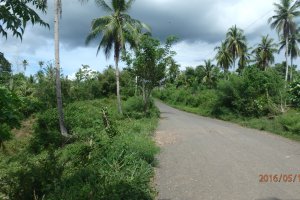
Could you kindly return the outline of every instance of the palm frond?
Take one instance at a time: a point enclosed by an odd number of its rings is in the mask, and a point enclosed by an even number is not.
[[[113,12],[113,9],[104,1],[106,0],[95,0],[97,5],[99,6],[107,12]]]

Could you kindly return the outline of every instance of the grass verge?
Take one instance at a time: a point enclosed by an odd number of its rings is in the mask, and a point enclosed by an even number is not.
[[[200,107],[192,107],[180,104],[176,104],[171,102],[165,101],[161,101],[175,108],[191,113],[196,114],[207,117],[215,118],[236,123],[242,126],[266,131],[291,139],[295,141],[300,141],[300,112],[292,109],[282,115],[274,116],[271,118],[266,117],[252,118],[247,118],[231,114],[225,115],[218,117],[211,115],[207,108],[204,109]]]

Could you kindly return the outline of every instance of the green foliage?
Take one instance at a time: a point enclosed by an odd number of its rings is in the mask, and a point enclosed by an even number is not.
[[[5,173],[0,173],[0,193],[4,194],[10,199],[17,199],[22,200],[42,198],[48,193],[53,190],[59,182],[63,171],[63,166],[59,165],[58,161],[58,157],[55,155],[53,150],[50,150],[39,155],[34,157],[34,156],[25,153],[17,156],[11,161],[6,161],[6,168],[1,168],[5,166],[0,166],[1,170],[6,169]]]
[[[286,131],[293,133],[291,134],[296,134],[300,136],[300,113],[296,111],[292,111],[287,113],[279,117],[279,121]]]
[[[269,114],[274,114],[278,112],[274,106],[274,103],[280,104],[280,92],[283,91],[283,82],[273,70],[269,70],[265,72],[260,72],[256,67],[246,68],[242,76],[238,76],[234,75],[230,77],[230,80],[225,80],[220,82],[218,86],[219,96],[218,104],[214,110],[215,115],[220,115],[227,114],[222,111],[223,109],[227,112],[228,108],[232,112],[239,115],[246,116],[263,116]]]
[[[2,84],[7,86],[9,85],[9,81],[11,76],[12,69],[11,71],[11,65],[8,60],[6,60],[5,56],[4,58],[4,54],[0,52],[0,84]]]
[[[34,131],[34,136],[31,140],[30,145],[29,147],[32,152],[38,153],[45,149],[62,146],[62,145],[64,141],[59,131],[58,116],[57,109],[51,109],[37,116],[37,120],[36,125]]]
[[[21,103],[19,97],[18,99],[17,95],[11,92],[7,89],[1,86],[0,87],[0,149],[2,146],[4,141],[10,140],[11,136],[11,129],[19,127],[20,125],[21,114],[18,109]]]
[[[102,110],[102,118],[105,129],[106,132],[109,138],[111,139],[120,134],[119,133],[119,132],[116,127],[114,123],[111,119],[109,115],[107,107],[104,107],[100,110]]]
[[[136,96],[128,98],[126,102],[124,102],[124,111],[125,115],[126,115],[133,118],[138,119],[145,117],[154,117],[159,116],[159,112],[157,108],[156,108],[152,99],[150,100],[149,105],[147,112],[145,112],[145,107],[143,99],[141,96]]]
[[[59,133],[57,109],[51,109],[38,115],[35,132],[31,140],[30,148],[25,148],[14,155],[1,157],[0,164],[0,195],[12,199],[104,199],[121,199],[128,200],[153,199],[155,194],[154,190],[150,185],[150,179],[154,175],[152,167],[155,163],[155,155],[159,150],[150,136],[157,124],[157,116],[150,118],[130,119],[118,115],[114,101],[107,99],[100,100],[76,102],[67,105],[65,110],[66,124],[73,136],[71,140],[66,141]],[[128,108],[128,112],[135,112],[137,108]],[[107,107],[103,117],[103,107]]]
[[[21,40],[26,26],[29,21],[33,24],[39,24],[43,26],[49,27],[49,25],[43,21],[35,11],[33,8],[40,10],[43,12],[46,12],[46,1],[44,0],[1,0],[0,3],[0,20],[1,24],[0,29],[0,34],[5,37],[7,38],[7,31],[11,31],[13,35],[14,36],[19,37]]]
[[[296,81],[295,81],[290,84],[290,87],[289,92],[292,104],[294,107],[298,107],[299,109],[300,105],[300,79]]]

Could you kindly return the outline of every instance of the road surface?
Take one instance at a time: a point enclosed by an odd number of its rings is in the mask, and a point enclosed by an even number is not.
[[[161,120],[156,135],[156,140],[162,151],[158,157],[159,165],[156,170],[155,182],[157,187],[159,200],[258,200],[262,199],[267,200],[300,200],[300,177],[296,176],[300,171],[300,143],[289,140],[266,132],[245,128],[238,125],[218,120],[203,117],[177,110],[166,105],[160,102],[156,102],[161,112]],[[260,175],[268,175],[261,178]],[[272,183],[269,177],[272,176]]]

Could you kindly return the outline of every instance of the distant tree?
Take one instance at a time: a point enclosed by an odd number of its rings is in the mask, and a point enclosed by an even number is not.
[[[268,22],[271,23],[271,28],[276,30],[278,34],[278,35],[282,35],[285,40],[285,46],[286,52],[285,50],[286,64],[286,68],[285,79],[287,82],[288,78],[288,65],[289,67],[288,60],[289,40],[289,39],[294,32],[295,34],[296,28],[295,18],[299,17],[300,15],[300,11],[298,10],[300,5],[299,1],[295,1],[293,4],[293,0],[280,0],[280,3],[274,3],[275,9],[275,15],[269,18]]]
[[[288,51],[288,55],[290,55],[291,62],[290,77],[291,82],[293,79],[293,70],[294,72],[293,65],[293,60],[300,56],[300,50],[298,44],[299,42],[300,44],[300,28],[299,28],[295,31],[297,32],[292,33],[290,37],[289,36],[289,41],[288,45],[289,47]],[[284,38],[285,37],[281,37],[282,39],[280,43],[279,51],[281,51],[286,46],[286,42]]]
[[[242,52],[239,59],[238,63],[238,67],[237,72],[241,74],[245,67],[248,66],[248,65],[250,61],[251,54],[249,52],[250,49],[246,47],[247,48],[243,51]]]
[[[34,9],[40,10],[45,13],[47,8],[46,4],[46,0],[0,0],[0,34],[7,38],[8,34],[7,30],[8,31],[12,32],[13,36],[18,37],[21,39],[27,24],[29,21],[33,24],[39,24],[46,27],[50,26],[42,20],[39,16]]]
[[[222,42],[220,46],[216,47],[215,50],[217,50],[217,54],[216,54],[215,58],[217,62],[217,64],[220,68],[224,70],[225,74],[227,74],[229,70],[230,65],[233,63],[233,58],[231,53],[227,47],[226,43],[224,42]]]
[[[253,52],[255,55],[256,64],[260,69],[265,70],[269,65],[274,63],[275,57],[274,58],[274,53],[277,52],[277,46],[274,42],[274,39],[271,38],[270,39],[268,35],[262,37],[261,41],[253,51]]]
[[[235,70],[235,65],[236,59],[242,55],[247,49],[246,40],[246,38],[242,29],[237,28],[237,26],[235,25],[229,29],[226,35],[226,38],[225,43],[227,47],[229,52],[230,52],[233,59],[233,67]]]
[[[171,59],[169,62],[167,74],[169,82],[173,84],[174,84],[176,80],[180,73],[180,65],[177,64],[174,60],[175,59]]]
[[[25,58],[22,62],[23,67],[24,71],[26,71],[28,64],[28,62]]]
[[[11,68],[11,64],[9,62],[4,56],[4,54],[0,52],[0,84],[2,84],[7,85],[11,76],[11,72],[12,72]]]
[[[38,64],[40,66],[41,70],[44,65],[44,61],[39,61]]]
[[[149,104],[149,98],[152,91],[155,87],[160,86],[162,82],[165,78],[166,66],[171,57],[174,53],[170,50],[171,46],[175,40],[171,37],[167,38],[167,42],[166,42],[165,46],[161,46],[159,41],[149,36],[145,35],[142,39],[138,49],[133,60],[133,68],[135,75],[139,77],[139,84],[141,85],[143,97],[144,105],[144,110],[147,111]]]
[[[91,40],[98,38],[96,36],[103,35],[97,50],[97,55],[101,48],[104,48],[104,52],[107,58],[109,57],[111,52],[112,48],[114,48],[114,56],[116,71],[117,92],[118,108],[119,113],[122,113],[119,78],[120,74],[118,65],[120,57],[120,53],[125,50],[125,44],[128,43],[132,46],[136,46],[136,44],[132,38],[132,34],[136,34],[138,29],[139,30],[143,28],[150,30],[150,28],[143,23],[137,20],[132,18],[127,14],[132,5],[134,1],[132,0],[127,1],[125,0],[111,0],[109,5],[103,0],[96,0],[97,4],[106,11],[110,13],[110,15],[104,16],[93,20],[91,26],[91,31],[88,36],[86,40],[87,45]]]
[[[202,83],[206,84],[208,87],[212,87],[216,81],[216,77],[217,78],[214,72],[215,72],[216,66],[214,64],[213,65],[211,60],[205,60],[204,63],[205,64],[200,66],[200,67],[202,70],[203,75],[202,78]]]

